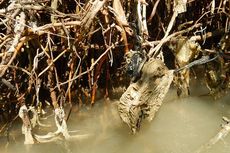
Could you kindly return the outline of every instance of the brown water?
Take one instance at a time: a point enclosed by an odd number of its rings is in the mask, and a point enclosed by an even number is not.
[[[230,96],[226,96],[219,100],[215,101],[211,97],[199,95],[207,92],[201,88],[193,90],[191,97],[187,98],[177,98],[174,90],[170,90],[165,99],[163,104],[156,117],[152,122],[144,122],[139,133],[132,136],[127,126],[121,122],[117,112],[116,105],[117,100],[112,100],[108,103],[99,100],[93,109],[83,109],[77,112],[73,111],[68,122],[68,126],[69,130],[79,130],[77,134],[89,134],[89,137],[68,142],[66,141],[59,141],[45,144],[25,145],[23,144],[24,138],[20,132],[20,124],[14,125],[11,135],[13,139],[6,149],[3,144],[4,140],[0,139],[1,144],[0,153],[72,153],[193,153],[217,134],[220,129],[222,115],[230,118]],[[203,153],[230,153],[230,136],[229,135],[208,149],[204,150]],[[51,131],[55,129],[45,129]]]

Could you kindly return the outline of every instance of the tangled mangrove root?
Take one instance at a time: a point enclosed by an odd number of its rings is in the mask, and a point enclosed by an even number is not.
[[[138,128],[142,119],[146,114],[151,120],[161,104],[164,96],[167,92],[172,78],[177,90],[178,96],[184,95],[188,96],[190,92],[190,70],[193,66],[203,72],[200,77],[204,77],[206,85],[213,97],[217,98],[226,93],[230,87],[230,44],[230,18],[230,2],[226,0],[207,0],[203,1],[189,0],[110,0],[38,0],[1,0],[0,6],[0,121],[3,125],[0,132],[4,132],[17,114],[21,117],[26,138],[24,143],[34,143],[31,138],[36,139],[32,129],[35,123],[41,125],[39,118],[29,119],[28,111],[32,111],[32,107],[36,108],[33,113],[35,117],[48,105],[53,106],[57,131],[46,136],[50,140],[60,135],[66,139],[70,138],[63,109],[65,103],[72,105],[76,104],[80,106],[89,105],[93,106],[97,98],[98,89],[103,89],[103,96],[108,98],[112,88],[122,85],[128,88],[122,97],[119,109],[121,117],[130,127],[135,132]],[[146,65],[154,61],[161,60],[160,70],[156,69],[152,74],[146,73]],[[149,88],[146,84],[141,84],[139,79],[146,77],[157,74]],[[153,98],[150,93],[156,93],[156,108],[153,101],[143,98],[144,93]],[[138,82],[141,95],[126,95],[132,87],[132,94],[136,94],[136,86]],[[18,97],[24,97],[25,101],[21,102]],[[128,99],[135,96],[135,100]],[[148,111],[155,112],[150,115]],[[126,76],[128,72],[130,76]]]

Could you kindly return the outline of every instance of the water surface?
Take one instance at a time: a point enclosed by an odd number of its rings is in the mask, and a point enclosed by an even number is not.
[[[174,90],[172,88],[167,95],[162,106],[159,111],[155,119],[151,122],[146,121],[142,124],[141,131],[135,135],[131,135],[129,128],[123,123],[121,121],[118,115],[116,104],[118,100],[110,100],[109,102],[105,102],[105,100],[99,100],[93,109],[88,109],[84,108],[79,111],[73,110],[68,123],[69,130],[79,130],[77,134],[89,134],[89,137],[85,138],[80,138],[70,142],[64,141],[59,141],[45,144],[25,145],[23,144],[24,138],[21,134],[19,123],[15,124],[11,132],[11,143],[5,149],[4,138],[0,138],[1,144],[1,153],[39,153],[43,152],[52,153],[193,153],[215,136],[221,128],[222,116],[230,117],[230,96],[226,96],[216,101],[211,97],[207,96],[200,96],[207,92],[201,88],[194,88],[191,96],[187,98],[177,98]],[[216,144],[201,152],[208,153],[230,153],[230,136],[228,136]],[[45,132],[54,131],[55,129],[50,128],[45,130]],[[48,121],[53,124],[52,116]]]

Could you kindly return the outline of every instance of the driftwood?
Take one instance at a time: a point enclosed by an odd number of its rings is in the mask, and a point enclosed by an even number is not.
[[[159,109],[173,79],[173,70],[168,70],[168,69],[161,60],[156,59],[152,59],[143,66],[141,78],[136,82],[130,84],[126,91],[121,97],[118,106],[119,113],[122,120],[129,126],[132,131],[132,133],[136,133],[137,130],[139,130],[142,119],[147,118],[150,122],[154,118],[156,113]]]

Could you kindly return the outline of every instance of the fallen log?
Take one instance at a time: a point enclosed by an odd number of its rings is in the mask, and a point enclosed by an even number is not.
[[[141,123],[142,119],[147,118],[150,122],[154,118],[156,113],[159,109],[173,79],[173,74],[174,70],[168,70],[168,69],[161,60],[157,59],[151,59],[144,64],[141,77],[137,82],[131,84],[123,94],[120,99],[118,107],[119,114],[121,118],[130,128],[134,135],[140,128]]]

